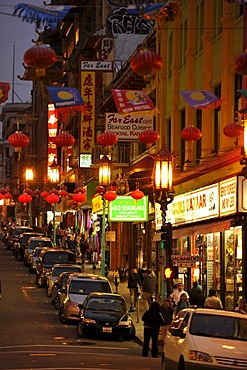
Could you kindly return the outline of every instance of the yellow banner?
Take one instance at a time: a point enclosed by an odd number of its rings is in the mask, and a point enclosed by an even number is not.
[[[81,95],[83,99],[85,104],[86,112],[81,114],[80,140],[80,154],[87,154],[91,153],[94,146],[95,136],[95,104],[96,106],[95,97],[95,72],[87,71],[81,71]]]

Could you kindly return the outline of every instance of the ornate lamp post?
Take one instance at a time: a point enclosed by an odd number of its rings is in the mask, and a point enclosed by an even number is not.
[[[162,248],[162,257],[163,263],[161,285],[161,294],[163,301],[165,298],[165,290],[167,290],[167,297],[171,292],[171,287],[169,286],[166,287],[166,281],[163,273],[165,266],[172,266],[171,258],[172,246],[172,226],[170,223],[166,223],[166,215],[167,207],[173,200],[174,196],[174,192],[172,184],[172,156],[164,144],[163,145],[159,152],[156,154],[154,164],[154,196],[155,202],[159,203],[162,214],[162,225],[161,232],[162,230],[161,238],[164,244],[164,248]]]
[[[49,174],[49,178],[52,183],[58,183],[60,179],[59,167],[57,163],[55,157],[52,163],[49,167],[50,171]]]
[[[105,228],[106,224],[105,215],[106,199],[104,196],[106,191],[106,187],[110,185],[111,181],[111,162],[105,154],[100,161],[99,166],[99,187],[102,188],[101,195],[102,195],[103,207],[102,212],[103,210],[102,219],[102,229],[101,250],[101,257],[102,255],[101,264],[101,275],[105,277],[105,244],[106,232]]]

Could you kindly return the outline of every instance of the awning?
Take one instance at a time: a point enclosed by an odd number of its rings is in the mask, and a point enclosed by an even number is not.
[[[229,220],[224,220],[216,222],[212,222],[205,224],[200,224],[192,225],[185,227],[179,229],[173,228],[173,239],[175,239],[192,235],[204,234],[208,234],[222,231],[229,230],[231,226],[231,223],[232,219],[227,219]]]

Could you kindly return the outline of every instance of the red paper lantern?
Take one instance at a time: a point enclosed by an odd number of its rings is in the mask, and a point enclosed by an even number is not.
[[[147,129],[139,134],[139,140],[141,143],[150,144],[157,142],[160,136],[159,135],[156,131],[149,129]]]
[[[40,194],[42,198],[45,198],[50,194],[46,191],[42,191],[44,192],[40,192],[42,193]]]
[[[242,52],[235,58],[233,63],[235,72],[241,75],[247,75],[247,52]]]
[[[30,140],[28,139],[30,138],[21,132],[17,131],[15,133],[11,134],[8,138],[9,144],[13,146],[18,148],[22,148],[28,145]]]
[[[62,132],[55,137],[53,141],[58,147],[68,147],[72,146],[75,142],[75,138],[70,134],[66,132]]]
[[[12,194],[9,192],[8,192],[3,195],[5,199],[12,199]]]
[[[41,75],[39,76],[45,75],[45,69],[50,67],[56,62],[57,58],[56,54],[54,50],[48,46],[40,43],[39,43],[27,50],[24,55],[24,63],[28,66],[37,70],[37,75]]]
[[[86,195],[83,193],[77,193],[73,195],[73,200],[79,203],[84,202],[86,199]]]
[[[0,193],[0,200],[4,199],[4,195]]]
[[[52,204],[60,202],[59,201],[59,196],[53,193],[49,194],[46,198],[46,200],[47,202]]]
[[[68,192],[67,191],[63,189],[64,190],[60,190],[59,193],[59,194],[61,197],[65,197],[68,196]]]
[[[148,48],[145,48],[141,50],[131,59],[130,66],[133,71],[137,74],[144,77],[145,81],[149,79],[153,76],[161,69],[162,65],[162,60],[159,54],[156,53],[147,49]]]
[[[197,141],[202,137],[202,133],[201,133],[200,129],[197,128],[192,125],[191,125],[189,126],[188,126],[182,130],[181,135],[182,139],[186,141]]]
[[[106,131],[106,132],[99,134],[97,138],[97,144],[103,146],[112,146],[116,144],[118,140],[118,139],[117,135],[109,131]]]
[[[99,194],[104,192],[105,190],[104,186],[98,186],[95,188],[95,192]]]
[[[0,193],[4,195],[5,194],[9,191],[5,188],[1,188],[0,191]]]
[[[244,131],[244,126],[241,125],[237,123],[233,122],[234,123],[230,123],[225,126],[224,125],[223,132],[226,136],[231,138],[235,138],[241,135]]]
[[[131,192],[131,194],[132,198],[138,200],[143,198],[144,197],[144,193],[138,189],[135,189],[137,190]]]
[[[36,195],[40,195],[41,193],[41,192],[38,188],[34,190],[34,194]]]
[[[24,192],[30,195],[34,194],[33,193],[32,189],[28,188],[25,188]]]
[[[32,201],[32,196],[29,194],[25,192],[23,194],[19,195],[18,200],[22,203],[28,203]]]
[[[50,194],[54,194],[58,196],[60,195],[59,190],[58,190],[54,188],[50,190],[49,193]]]
[[[106,201],[111,201],[115,200],[117,196],[116,193],[116,192],[111,191],[107,191],[104,195],[104,199],[108,200]]]
[[[82,187],[78,187],[80,188],[76,188],[74,191],[74,193],[84,193],[82,194],[86,193],[86,189]]]

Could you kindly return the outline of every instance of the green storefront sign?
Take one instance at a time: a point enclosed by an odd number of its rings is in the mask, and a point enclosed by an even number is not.
[[[114,222],[133,222],[133,221],[137,222],[148,221],[148,196],[143,196],[145,197],[137,201],[130,196],[117,196],[116,200],[109,202],[108,207],[108,217],[109,221]]]

